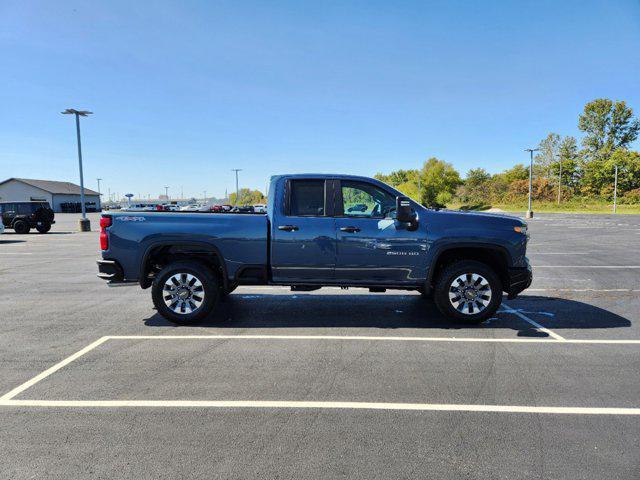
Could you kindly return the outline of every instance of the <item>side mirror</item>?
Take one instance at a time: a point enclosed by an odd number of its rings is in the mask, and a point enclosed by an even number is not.
[[[396,219],[398,222],[407,223],[413,222],[415,219],[415,214],[412,212],[411,203],[408,197],[402,196],[397,196],[396,199]]]

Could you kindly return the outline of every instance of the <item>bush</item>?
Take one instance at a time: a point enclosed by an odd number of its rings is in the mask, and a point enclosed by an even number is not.
[[[557,187],[551,184],[549,180],[545,178],[540,178],[532,180],[532,198],[537,201],[552,201],[557,198]],[[528,180],[515,180],[508,186],[507,197],[509,201],[516,201],[528,198],[529,186]]]
[[[633,205],[640,205],[640,188],[636,188],[625,193],[620,199],[620,203],[624,204]]]

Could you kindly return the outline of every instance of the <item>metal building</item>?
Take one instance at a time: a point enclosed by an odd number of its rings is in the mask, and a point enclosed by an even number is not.
[[[80,186],[69,182],[16,178],[10,178],[0,183],[0,202],[15,201],[45,201],[49,203],[55,212],[81,212],[80,191]],[[101,211],[101,206],[100,195],[98,192],[85,188],[85,204],[87,211]]]

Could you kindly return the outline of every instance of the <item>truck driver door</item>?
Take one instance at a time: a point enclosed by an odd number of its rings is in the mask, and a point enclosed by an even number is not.
[[[427,244],[424,229],[413,229],[408,225],[395,220],[396,198],[394,194],[375,184],[365,181],[341,180],[338,184],[335,198],[336,236],[337,234],[335,280],[351,284],[382,284],[409,284],[413,285],[425,281]]]

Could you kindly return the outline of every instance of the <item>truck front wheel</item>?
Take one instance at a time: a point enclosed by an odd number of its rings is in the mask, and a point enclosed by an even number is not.
[[[434,298],[436,305],[442,314],[449,318],[466,323],[480,323],[494,315],[502,300],[502,286],[499,276],[488,266],[480,262],[468,260],[461,260],[453,263],[444,268],[438,277],[434,290]]]
[[[163,268],[155,278],[152,285],[152,296],[153,302],[158,312],[167,319],[177,324],[191,324],[202,320],[212,313],[219,300],[219,288],[218,281],[213,271],[203,264],[192,261],[176,261]]]

